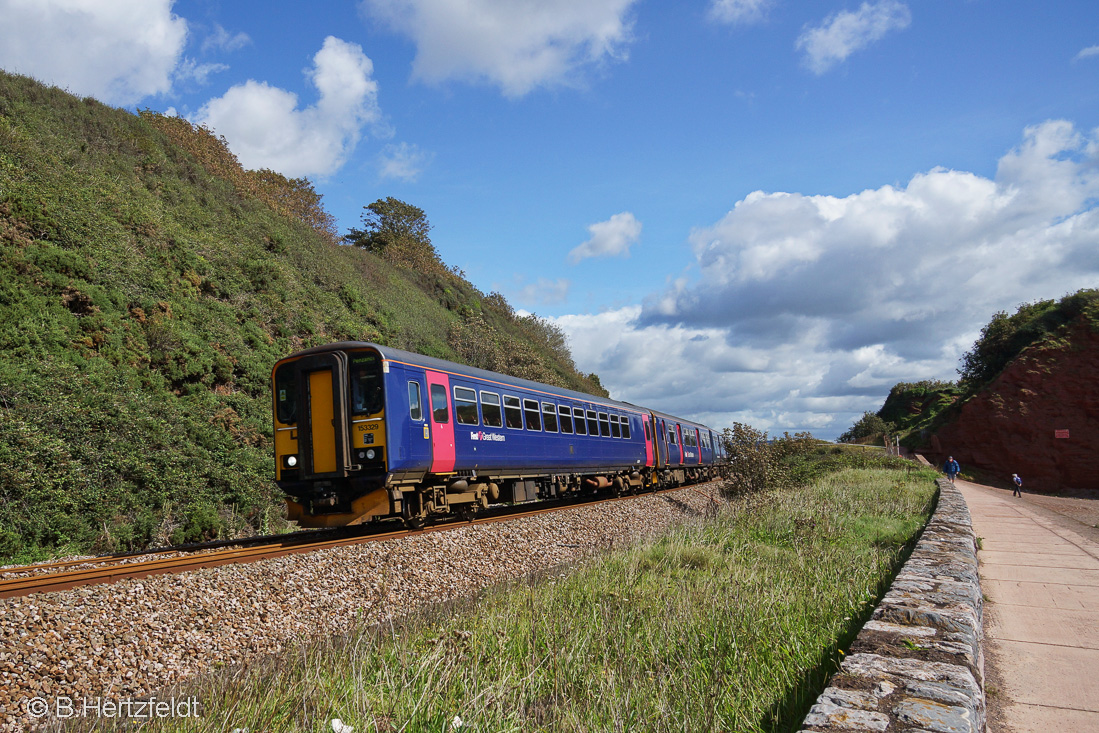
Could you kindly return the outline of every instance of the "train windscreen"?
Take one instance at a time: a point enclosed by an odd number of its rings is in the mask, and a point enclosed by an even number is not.
[[[275,381],[276,413],[279,422],[285,425],[296,424],[297,392],[295,365],[291,363],[281,365],[275,372]]]
[[[383,384],[379,356],[374,353],[351,353],[350,366],[351,410],[353,415],[369,415],[381,412],[384,406]]]

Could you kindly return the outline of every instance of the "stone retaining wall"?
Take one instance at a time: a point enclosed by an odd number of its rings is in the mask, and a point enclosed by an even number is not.
[[[910,557],[867,624],[862,629],[841,666],[804,720],[802,731],[932,731],[944,733],[982,733],[985,728],[985,707],[982,644],[982,596],[977,570],[977,548],[968,508],[960,492],[945,479],[938,479],[940,495],[936,511]]]

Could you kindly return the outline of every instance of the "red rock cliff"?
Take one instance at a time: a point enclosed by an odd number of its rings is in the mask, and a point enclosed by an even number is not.
[[[937,457],[940,466],[948,453],[961,462],[963,473],[968,466],[994,473],[1006,481],[1016,472],[1023,478],[1025,490],[1050,491],[1066,488],[1099,489],[1099,334],[1081,321],[1071,327],[1067,338],[1025,349],[993,383],[965,403],[957,420],[940,429],[932,439],[929,454]],[[1068,431],[1068,438],[1057,438],[1057,431]]]

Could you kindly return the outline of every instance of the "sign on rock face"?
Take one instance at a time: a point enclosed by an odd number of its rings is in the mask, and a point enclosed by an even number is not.
[[[1055,430],[1055,439],[1069,439],[1070,435],[1070,431],[1067,429],[1060,430]]]

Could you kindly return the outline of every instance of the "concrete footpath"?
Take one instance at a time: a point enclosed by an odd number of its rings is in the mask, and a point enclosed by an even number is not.
[[[984,611],[986,688],[988,695],[988,730],[1013,733],[1066,731],[1099,733],[1099,530],[1048,510],[1023,498],[1013,497],[1010,490],[991,488],[959,480],[957,484],[968,505],[975,534],[980,538],[979,574],[985,599]]]

